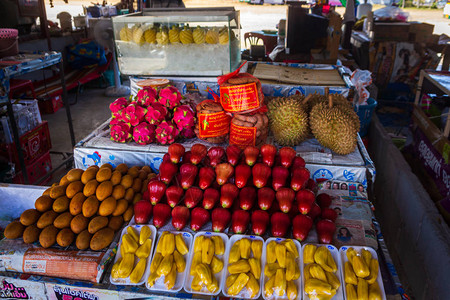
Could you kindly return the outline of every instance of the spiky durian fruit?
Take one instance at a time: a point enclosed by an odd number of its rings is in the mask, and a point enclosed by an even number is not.
[[[182,44],[191,44],[194,42],[193,39],[193,34],[189,26],[185,26],[183,30],[180,33],[179,37]]]
[[[209,29],[207,32],[205,37],[206,43],[211,44],[217,44],[219,41],[219,33],[214,29]]]
[[[119,33],[120,39],[120,40],[125,41],[131,41],[133,36],[132,31],[131,29],[126,26],[122,28]]]
[[[205,31],[199,26],[197,26],[197,28],[193,30],[193,39],[196,44],[204,44],[205,42]]]
[[[180,31],[178,27],[174,25],[173,25],[171,30],[169,32],[169,39],[170,43],[179,43],[180,41]]]
[[[341,155],[347,155],[355,150],[357,143],[357,133],[358,135],[360,125],[358,117],[349,104],[345,104],[335,95],[329,95],[329,102],[321,102],[313,107],[310,113],[310,125],[312,132],[317,140],[324,146]],[[335,98],[338,103],[334,104]]]
[[[315,94],[311,94],[311,96],[310,100],[306,103],[307,105],[307,112],[309,113],[314,106],[320,103],[328,103],[328,92],[324,95],[313,93]],[[343,96],[339,94],[333,94],[333,104],[336,105],[343,105],[349,107],[347,108],[351,108],[351,105],[349,101]]]
[[[133,29],[132,38],[134,42],[138,45],[142,45],[145,41],[144,35],[144,31],[141,26],[134,26]]]
[[[284,146],[294,146],[305,140],[308,136],[309,131],[308,124],[308,118],[303,105],[302,102],[305,97],[297,95],[286,98],[282,97],[272,99],[268,105],[268,113],[270,128],[274,136],[277,143]]]
[[[155,28],[153,27],[144,31],[144,38],[146,42],[147,43],[152,44],[156,43],[156,35],[157,33]]]
[[[156,37],[157,44],[161,45],[165,45],[169,44],[169,37],[167,27],[163,26],[165,27],[161,28],[159,32],[157,32]]]
[[[219,43],[223,45],[228,44],[229,40],[228,29],[225,25],[219,32]]]

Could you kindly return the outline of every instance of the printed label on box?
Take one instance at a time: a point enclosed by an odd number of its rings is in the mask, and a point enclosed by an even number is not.
[[[222,106],[226,111],[233,112],[239,112],[259,108],[260,106],[260,101],[257,88],[256,83],[251,83],[247,84],[230,86],[220,86],[220,101]]]
[[[224,111],[210,114],[198,114],[199,122],[199,132],[200,138],[216,137],[224,135],[228,133],[230,128],[229,126],[231,117],[226,114]]]
[[[231,123],[230,130],[230,144],[234,144],[240,146],[238,147],[244,148],[247,146],[252,145],[250,146],[255,146],[257,128],[255,127],[247,127],[235,125],[234,123]]]
[[[23,269],[25,273],[29,272],[30,273],[45,273],[46,271],[46,261],[40,260],[24,260]]]

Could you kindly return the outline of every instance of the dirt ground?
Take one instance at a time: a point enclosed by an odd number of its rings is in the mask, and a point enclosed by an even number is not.
[[[251,5],[246,3],[242,3],[237,0],[184,0],[186,7],[215,6],[215,7],[226,6],[233,6],[240,11],[241,17],[242,32],[265,29],[274,29],[279,20],[286,17],[286,5]],[[427,22],[435,25],[435,33],[440,34],[445,33],[450,36],[450,20],[443,18],[443,9],[425,9],[407,8],[406,10],[410,15],[410,21],[416,21]],[[77,15],[83,12],[82,5],[88,6],[91,5],[91,0],[70,0],[67,5],[61,0],[54,0],[54,9],[46,5],[47,13],[50,20],[57,21],[56,16],[60,11],[67,11],[73,15]],[[345,8],[339,6],[336,10],[343,16]],[[375,10],[383,6],[374,7]],[[112,4],[117,1],[111,1]]]

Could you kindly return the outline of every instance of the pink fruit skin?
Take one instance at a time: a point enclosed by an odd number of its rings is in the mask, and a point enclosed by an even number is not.
[[[181,187],[177,186],[171,186],[167,188],[165,192],[167,202],[172,208],[179,204],[181,201],[184,191]]]
[[[195,114],[191,108],[187,105],[182,105],[180,106],[179,106],[174,109],[174,113],[172,121],[176,124],[177,128],[180,130],[193,128],[195,124]]]
[[[274,145],[268,144],[264,144],[266,145],[261,146],[261,150],[260,150],[262,158],[262,162],[268,166],[271,167],[274,165],[275,161],[275,157],[277,153],[277,149]]]
[[[211,216],[212,226],[212,230],[215,232],[223,232],[227,227],[231,219],[231,214],[227,209],[220,207],[216,207],[212,212]]]
[[[256,195],[257,195],[256,191],[254,187],[245,187],[240,191],[239,196],[239,200],[240,208],[244,210],[251,210],[254,205],[256,201]]]
[[[338,216],[336,211],[334,209],[328,208],[324,208],[323,210],[322,208],[321,217],[323,219],[327,219],[333,222],[335,222]]]
[[[311,209],[312,209],[313,205],[315,202],[315,196],[313,192],[309,190],[304,189],[297,192],[296,199],[298,203],[298,209],[300,213],[304,214],[308,214]]]
[[[197,176],[198,170],[197,166],[194,165],[190,163],[183,163],[180,168],[181,180],[181,185],[183,189],[187,189],[193,185]]]
[[[191,215],[191,228],[193,231],[197,231],[201,229],[209,220],[210,216],[209,212],[205,209],[201,207],[197,207],[192,210]]]
[[[277,166],[273,168],[272,173],[272,186],[275,191],[276,191],[282,187],[287,186],[287,180],[289,176],[289,170],[286,168],[282,166]]]
[[[140,200],[134,205],[134,209],[135,219],[136,224],[144,224],[148,223],[152,215],[152,211],[153,207],[150,202],[149,202],[145,200]]]
[[[185,148],[183,145],[176,143],[174,143],[168,147],[168,153],[172,162],[172,163],[177,164],[181,161],[182,158],[185,153]]]
[[[270,209],[275,198],[275,193],[271,188],[267,187],[264,187],[258,190],[258,204],[261,210],[266,210]]]
[[[134,99],[135,102],[144,107],[146,107],[156,102],[157,94],[156,90],[151,87],[145,87],[147,88],[140,89]]]
[[[325,244],[330,244],[332,240],[334,232],[336,231],[336,228],[335,223],[329,220],[321,220],[316,223],[316,228],[319,238],[319,242]]]
[[[323,210],[323,208],[327,208],[331,205],[332,201],[331,197],[327,194],[325,193],[321,193],[316,197],[316,201]]]
[[[314,220],[319,216],[321,215],[321,209],[317,203],[314,203],[311,209],[307,215],[313,220]]]
[[[192,164],[196,165],[200,163],[206,157],[207,153],[207,149],[205,145],[201,144],[194,144],[191,148],[191,155],[190,160]]]
[[[293,234],[294,238],[300,241],[304,241],[307,237],[313,225],[313,221],[309,216],[300,214],[293,219]]]
[[[294,159],[296,155],[296,151],[293,148],[289,147],[284,147],[280,149],[279,153],[281,160],[281,165],[287,168],[288,168],[291,166]]]
[[[218,190],[213,188],[208,188],[204,191],[203,196],[203,202],[202,207],[208,210],[209,210],[213,209],[218,202],[219,202],[220,194]]]
[[[123,115],[124,119],[128,122],[133,126],[136,126],[143,121],[144,121],[145,114],[147,113],[147,109],[144,108],[140,106],[135,103],[130,103],[125,109],[125,114]]]
[[[111,103],[109,107],[113,117],[119,117],[122,115],[123,111],[129,104],[128,100],[126,98],[122,97],[115,100],[115,101]]]
[[[196,207],[198,203],[202,200],[203,195],[203,191],[200,189],[196,187],[191,187],[186,191],[184,201],[185,205],[187,208],[191,208]]]
[[[166,224],[169,219],[171,215],[171,209],[169,205],[163,203],[159,203],[154,206],[153,211],[153,225],[158,228],[160,228]]]
[[[299,168],[304,168],[306,164],[304,159],[302,157],[298,156],[296,156],[293,160],[291,167],[291,171],[292,171]]]
[[[176,174],[178,170],[178,166],[177,165],[172,163],[173,162],[162,162],[159,169],[160,173],[160,178],[165,184],[169,184],[172,180]]]
[[[228,163],[223,163],[218,165],[217,165],[215,169],[216,175],[216,182],[220,185],[224,185],[233,174],[234,172],[234,168]]]
[[[255,164],[258,158],[259,153],[259,149],[257,147],[253,146],[247,146],[244,150],[245,161],[247,165],[252,166]]]
[[[160,144],[165,145],[174,143],[176,139],[178,136],[179,132],[175,125],[171,122],[163,121],[157,127],[155,131],[156,135],[156,139]]]
[[[289,228],[290,224],[290,219],[288,215],[284,213],[280,212],[275,212],[271,217],[271,228],[272,236],[277,237],[282,237],[286,236],[288,228]]]
[[[257,210],[252,213],[251,217],[251,221],[252,233],[256,235],[262,236],[266,233],[267,229],[270,219],[269,213],[265,211],[261,210]]]
[[[132,135],[130,132],[130,127],[129,123],[121,122],[116,124],[111,127],[111,140],[115,141],[116,142],[125,143],[131,141],[132,137]]]
[[[220,205],[224,208],[230,208],[233,204],[235,200],[238,196],[239,194],[239,190],[235,185],[231,183],[227,183],[221,187]]]
[[[181,230],[186,226],[187,222],[189,219],[190,213],[189,209],[183,206],[177,206],[173,208],[172,213],[172,224],[177,230]]]
[[[248,179],[251,177],[252,171],[251,167],[245,164],[241,164],[235,167],[235,183],[238,188],[242,188],[246,186],[247,184]]]
[[[306,186],[310,176],[310,172],[305,168],[300,168],[293,170],[293,171],[291,175],[291,187],[294,191],[298,191]]]
[[[227,160],[232,166],[236,166],[238,163],[239,162],[242,150],[237,146],[235,145],[229,145],[226,150]]]
[[[237,234],[244,234],[247,230],[247,228],[249,224],[250,219],[250,215],[248,211],[242,210],[235,210],[232,215],[232,223],[231,227],[233,232]]]
[[[180,105],[180,102],[182,98],[182,96],[176,87],[172,86],[168,86],[160,90],[159,95],[159,103],[163,104],[164,105],[170,109],[172,109]]]
[[[201,167],[199,173],[199,187],[204,190],[211,186],[214,181],[215,177],[215,172],[213,168],[211,167]]]
[[[271,168],[266,165],[262,163],[258,163],[253,166],[252,171],[253,179],[253,183],[257,188],[261,188],[267,185],[267,183],[271,175]]]
[[[165,193],[166,189],[166,185],[161,181],[151,181],[153,182],[149,182],[148,187],[150,202],[154,205],[155,205],[161,201]]]
[[[215,147],[211,147],[208,151],[207,156],[209,157],[211,166],[214,167],[221,163],[223,158],[225,155],[225,150],[221,147],[217,146]]]
[[[295,193],[292,189],[284,187],[281,187],[276,193],[276,198],[279,204],[280,208],[282,212],[287,213],[290,211],[295,197]]]
[[[166,119],[167,114],[168,116],[168,111],[166,107],[159,103],[155,103],[148,107],[147,113],[145,115],[145,120],[150,124],[158,125],[159,124]]]
[[[196,137],[195,132],[193,128],[185,128],[181,131],[180,136],[183,138],[190,139]]]
[[[133,140],[138,144],[143,145],[147,145],[155,141],[155,129],[156,129],[154,125],[151,125],[145,122],[143,122],[134,128],[133,133]]]

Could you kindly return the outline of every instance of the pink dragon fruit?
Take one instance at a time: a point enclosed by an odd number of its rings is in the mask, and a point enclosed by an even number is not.
[[[138,91],[138,92],[135,98],[134,97],[134,102],[136,102],[140,105],[144,107],[146,107],[156,102],[157,102],[157,91],[151,87],[147,87]]]
[[[151,143],[154,142],[155,138],[155,125],[151,125],[145,122],[141,122],[138,126],[134,127],[133,134],[133,140],[138,144],[142,145],[146,145]]]
[[[144,118],[147,111],[148,110],[140,106],[135,103],[132,103],[126,107],[123,116],[124,121],[128,122],[133,126],[137,126],[140,122],[144,121]]]
[[[120,117],[123,111],[129,104],[128,100],[126,98],[122,97],[115,100],[115,101],[111,103],[109,107],[113,117]]]
[[[116,142],[123,143],[131,141],[132,137],[131,132],[131,126],[129,123],[121,122],[120,121],[111,126],[111,140],[112,140]]]
[[[194,138],[196,136],[193,128],[186,128],[182,130],[180,134],[183,138]]]
[[[155,103],[148,107],[148,110],[145,116],[145,120],[150,124],[155,124],[155,125],[159,124],[163,121],[164,121],[168,113],[168,112],[167,108],[163,105],[159,103]]]
[[[186,129],[194,127],[195,121],[195,115],[192,109],[187,105],[183,105],[176,107],[174,110],[173,121],[177,126],[178,130]]]
[[[182,98],[181,94],[176,87],[172,86],[168,86],[160,90],[159,95],[159,103],[163,104],[164,105],[170,109],[172,109],[180,105],[180,102]]]
[[[163,145],[170,144],[174,143],[179,133],[178,129],[176,127],[171,121],[164,121],[160,123],[156,129],[156,138],[159,143]]]

